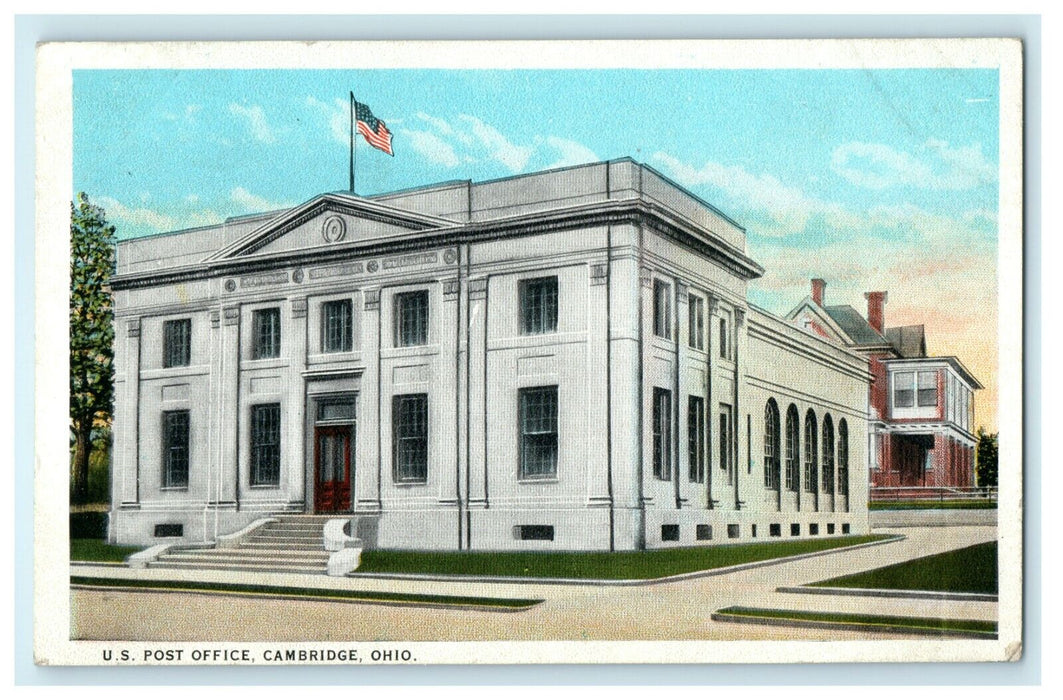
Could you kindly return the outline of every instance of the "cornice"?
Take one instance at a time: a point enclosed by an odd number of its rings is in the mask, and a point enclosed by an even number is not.
[[[746,280],[762,276],[764,268],[733,246],[715,235],[711,238],[698,228],[657,205],[638,199],[610,200],[555,210],[412,232],[408,235],[380,241],[340,244],[326,249],[298,250],[264,256],[218,257],[222,252],[200,263],[165,270],[116,275],[111,278],[112,289],[119,290],[142,288],[226,276],[234,276],[295,266],[319,265],[363,257],[395,254],[483,241],[494,238],[514,238],[568,229],[628,223],[641,224],[673,239]],[[235,244],[226,248],[229,253],[240,248]],[[244,245],[252,243],[245,238]]]

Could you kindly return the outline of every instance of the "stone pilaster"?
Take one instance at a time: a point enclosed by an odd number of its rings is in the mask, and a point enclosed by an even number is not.
[[[381,483],[385,471],[389,471],[391,459],[381,452],[382,416],[381,404],[391,399],[381,396],[381,378],[380,349],[383,343],[380,310],[381,290],[377,288],[363,290],[362,349],[365,371],[362,381],[362,392],[358,407],[367,414],[360,419],[358,441],[360,450],[354,488],[356,502],[354,506],[356,511],[372,513],[382,510]]]

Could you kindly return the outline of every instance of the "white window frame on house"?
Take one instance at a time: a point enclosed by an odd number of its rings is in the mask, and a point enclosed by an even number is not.
[[[893,388],[892,395],[893,407],[906,409],[915,408],[916,404],[915,379],[917,373],[914,371],[900,371],[892,373]]]
[[[518,389],[518,410],[520,462],[517,478],[522,481],[547,480],[556,479],[558,475],[559,449],[559,394],[557,384],[547,386],[525,387]]]
[[[429,422],[428,397],[427,393],[400,394],[392,397],[392,434],[393,478],[396,483],[426,483],[428,478]]]
[[[809,493],[817,493],[818,489],[819,452],[818,439],[818,420],[814,412],[810,408],[806,413],[804,427],[805,462],[804,467],[804,492]]]
[[[394,347],[412,347],[428,345],[430,322],[430,296],[428,290],[422,289],[396,293],[394,297],[393,307],[394,317]]]
[[[938,402],[938,386],[937,379],[938,373],[935,369],[930,371],[917,371],[916,404],[919,408],[936,407]],[[927,386],[924,388],[924,379],[927,380]]]
[[[539,335],[557,332],[559,319],[559,283],[557,275],[520,280],[519,285],[520,330],[522,335]]]
[[[332,353],[351,352],[353,348],[353,301],[349,298],[343,298],[323,301],[321,305],[321,353]]]
[[[165,320],[163,324],[163,368],[185,367],[191,365],[191,348],[192,322],[191,318]]]
[[[251,355],[252,359],[267,359],[280,357],[281,351],[281,320],[279,307],[269,307],[252,310],[252,342]]]
[[[658,337],[670,339],[672,331],[672,297],[671,284],[656,278],[653,285],[653,312],[654,334]]]
[[[824,416],[822,424],[822,439],[820,448],[822,465],[820,473],[822,492],[833,494],[835,489],[835,438],[833,420],[829,413]]]
[[[772,397],[765,403],[764,426],[764,452],[763,456],[764,472],[764,485],[767,490],[778,490],[780,486],[781,461],[780,456],[780,445],[782,433],[780,416],[777,403]]]
[[[250,413],[250,472],[249,477],[251,488],[278,488],[280,483],[282,424],[281,404],[277,402],[252,405]]]
[[[786,490],[795,493],[799,493],[801,489],[801,446],[800,442],[801,430],[801,418],[795,404],[790,404],[787,411],[785,431],[786,451]]]
[[[183,491],[188,489],[190,469],[190,410],[185,409],[162,412],[162,455],[161,488],[165,490],[179,490]]]
[[[672,394],[670,390],[658,387],[653,387],[652,427],[653,473],[657,479],[667,481],[672,479],[672,438],[673,432],[672,409]]]
[[[705,351],[705,324],[706,302],[705,298],[695,293],[691,292],[688,297],[688,308],[689,312],[688,327],[688,343],[691,348],[701,351]]]

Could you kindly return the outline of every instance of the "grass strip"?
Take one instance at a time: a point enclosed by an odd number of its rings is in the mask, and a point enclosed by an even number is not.
[[[997,542],[988,542],[854,574],[812,583],[811,586],[871,589],[931,591],[998,594]]]
[[[945,500],[939,501],[930,499],[914,501],[872,501],[869,505],[869,509],[873,511],[886,510],[924,510],[947,509],[969,509],[973,510],[992,509],[997,509],[997,503],[986,499],[964,500]]]
[[[71,585],[96,586],[122,588],[266,595],[324,599],[469,607],[515,609],[525,609],[541,603],[542,599],[516,599],[389,592],[322,589],[298,587],[164,580],[131,579],[71,576]]]
[[[369,550],[363,553],[358,573],[391,573],[437,575],[460,575],[478,577],[518,577],[613,580],[643,580],[714,569],[870,543],[890,538],[886,535],[868,535],[748,544],[619,552],[442,552]]]
[[[997,623],[992,621],[960,619],[934,618],[825,612],[754,608],[737,606],[717,610],[718,614],[755,618],[831,623],[872,627],[895,627],[942,632],[997,634]]]
[[[70,539],[70,561],[119,562],[123,562],[128,556],[142,549],[142,547],[134,547],[110,545],[100,539]]]

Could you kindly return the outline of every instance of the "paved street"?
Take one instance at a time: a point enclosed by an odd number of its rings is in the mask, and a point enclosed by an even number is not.
[[[157,641],[452,640],[521,640],[860,639],[867,634],[712,622],[710,613],[728,605],[985,619],[996,619],[997,603],[786,594],[774,591],[779,585],[799,585],[996,539],[995,527],[979,527],[905,528],[892,531],[907,536],[907,540],[720,575],[642,586],[605,586],[413,581],[369,578],[335,579],[319,576],[272,574],[239,575],[229,572],[195,572],[197,580],[254,582],[263,584],[494,597],[542,598],[545,602],[525,612],[469,611],[338,602],[255,599],[205,594],[76,590],[72,592],[73,635],[81,639]],[[139,571],[99,567],[77,567],[77,575],[121,575],[172,580],[178,572],[153,570]]]

